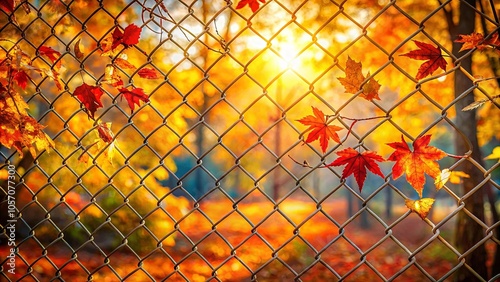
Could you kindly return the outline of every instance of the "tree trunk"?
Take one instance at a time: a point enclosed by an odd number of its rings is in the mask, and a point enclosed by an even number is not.
[[[468,149],[472,150],[471,158],[480,163],[482,159],[477,139],[477,132],[476,115],[475,111],[462,111],[463,108],[474,101],[474,95],[470,93],[455,103],[456,115],[456,119],[455,123],[457,127],[461,132],[456,132],[455,142],[456,150],[459,155],[467,153]],[[455,241],[460,252],[464,253],[470,250],[478,242],[484,237],[484,230],[478,226],[476,222],[464,212],[459,212],[456,226]],[[474,7],[476,4],[476,0],[467,0],[460,3],[460,14],[457,26],[450,26],[450,35],[453,41],[459,34],[469,34],[473,32],[475,28],[475,12],[465,2]],[[487,279],[486,255],[484,244],[482,244],[465,257],[465,261],[474,271],[485,279]],[[483,174],[476,168],[472,162],[466,161],[456,170],[462,170],[471,176],[469,178],[465,178],[462,187],[463,196],[475,188],[484,178]],[[465,208],[481,221],[484,221],[484,186],[472,194],[471,196],[464,200]],[[460,69],[455,72],[454,92],[456,97],[461,95],[473,86],[472,82]],[[461,267],[456,274],[455,281],[481,281],[470,271],[466,267]],[[470,56],[460,62],[462,68],[466,71],[472,73],[472,57]],[[455,57],[460,57],[459,51],[461,44],[454,43],[452,51]],[[472,148],[468,148],[467,139],[472,144]]]

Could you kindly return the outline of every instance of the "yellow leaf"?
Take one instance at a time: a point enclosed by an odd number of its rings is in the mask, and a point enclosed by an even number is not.
[[[435,200],[436,199],[430,198],[423,198],[419,200],[414,200],[406,199],[405,202],[406,206],[413,212],[417,213],[422,219],[426,218]]]
[[[498,162],[500,162],[500,146],[495,147],[492,151],[492,154],[491,154],[484,158],[485,160],[498,159]]]

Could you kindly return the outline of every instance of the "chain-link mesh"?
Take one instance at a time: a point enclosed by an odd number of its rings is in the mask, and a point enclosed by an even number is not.
[[[9,281],[202,281],[393,281],[448,281],[464,269],[481,281],[488,281],[467,257],[480,249],[486,266],[492,268],[496,248],[500,245],[495,230],[500,224],[497,217],[490,215],[498,192],[498,164],[467,158],[448,158],[439,163],[455,172],[471,166],[483,179],[464,192],[455,181],[437,191],[429,178],[423,196],[437,199],[430,213],[424,221],[405,206],[405,200],[419,197],[403,177],[395,180],[391,176],[392,161],[379,164],[386,178],[369,175],[361,191],[351,176],[343,180],[341,167],[324,167],[338,156],[334,153],[347,147],[376,151],[386,157],[393,151],[386,143],[415,140],[419,135],[432,134],[433,146],[468,157],[475,149],[469,139],[463,149],[454,143],[454,136],[464,139],[462,125],[455,120],[455,106],[465,97],[492,98],[490,81],[474,75],[461,63],[477,53],[464,51],[459,59],[453,55],[448,26],[456,23],[460,1],[289,1],[281,0],[255,1],[260,7],[254,14],[249,6],[239,9],[230,1],[27,1],[8,14],[6,0],[0,13],[2,49],[5,54],[20,50],[39,68],[54,70],[58,63],[62,89],[57,89],[51,76],[30,75],[24,95],[33,116],[40,120],[56,147],[33,157],[1,148],[3,176],[15,170],[15,247],[8,244],[11,233],[3,220],[2,279]],[[297,120],[311,114],[311,106],[322,109],[340,128],[341,143],[330,142],[324,155],[318,143],[304,143],[308,132]],[[414,78],[421,63],[399,55],[416,48],[413,39],[440,47],[448,63],[447,69],[419,81]],[[337,78],[345,76],[347,57],[362,63],[363,74],[381,83],[380,99],[364,100],[361,94],[347,94]],[[479,131],[479,140],[488,155],[498,139],[498,104],[492,101],[477,111],[485,129]],[[117,26],[122,31],[133,22],[141,29],[140,42],[113,53],[101,55],[106,38],[112,37]],[[102,86],[104,107],[98,108],[93,121],[73,92],[82,83]],[[134,109],[110,83],[106,67],[111,65],[127,89],[144,89],[149,101],[136,101]],[[469,217],[469,229],[480,229],[482,237],[464,250],[456,236],[458,216]],[[477,8],[470,7],[490,32],[498,29],[495,8],[492,1]],[[459,72],[471,86],[455,98],[452,78]],[[106,122],[114,141],[102,144],[97,133]],[[41,46],[49,46],[62,54],[52,61],[41,53]],[[484,215],[466,204],[479,196],[484,200]],[[145,67],[161,77],[152,80],[140,74]],[[11,247],[15,256],[15,273],[9,271]],[[8,196],[6,177],[1,192]],[[482,61],[483,70],[490,69],[487,61]],[[75,45],[79,46],[83,55],[76,54]],[[2,214],[9,204],[5,197]]]

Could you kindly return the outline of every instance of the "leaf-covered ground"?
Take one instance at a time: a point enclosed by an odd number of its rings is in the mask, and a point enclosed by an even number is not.
[[[348,275],[346,281],[382,281],[373,268],[387,279],[397,274],[395,281],[429,281],[422,271],[436,279],[443,277],[457,264],[455,255],[439,240],[435,240],[413,256],[406,251],[414,252],[433,235],[431,228],[413,213],[388,231],[368,213],[367,217],[370,228],[362,228],[363,214],[350,219],[346,213],[348,209],[346,201],[338,200],[323,205],[323,209],[318,212],[315,204],[298,200],[288,200],[280,204],[277,211],[270,202],[239,203],[234,211],[230,201],[207,201],[180,223],[176,232],[176,244],[172,247],[166,247],[139,254],[140,258],[125,248],[116,251],[106,250],[104,254],[82,248],[75,257],[62,249],[46,245],[46,252],[31,238],[19,246],[22,259],[17,257],[16,276],[8,275],[13,279],[25,278],[21,281],[36,281],[25,274],[30,273],[41,281],[48,281],[57,276],[67,281],[84,281],[88,279],[87,271],[92,272],[94,281],[119,281],[118,276],[130,281],[144,281],[161,280],[168,277],[167,281],[205,281],[216,275],[221,281],[250,281],[254,272],[258,281],[293,281],[297,274],[304,281],[337,281],[332,270],[341,276]],[[451,240],[452,230],[439,230],[444,239]],[[7,246],[1,246],[2,258],[8,253]],[[439,208],[433,214],[433,218],[440,218]],[[336,220],[343,228],[338,228],[329,218]],[[395,215],[387,224],[392,223],[399,216]],[[406,212],[402,207],[398,215]],[[4,264],[4,272],[9,267]],[[208,218],[215,223],[215,228]],[[190,241],[196,243],[195,248]]]

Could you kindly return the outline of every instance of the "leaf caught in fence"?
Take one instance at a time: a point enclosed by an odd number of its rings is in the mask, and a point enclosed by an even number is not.
[[[486,160],[491,160],[498,159],[498,162],[500,162],[500,146],[495,147],[492,151],[492,153],[484,158]]]
[[[336,142],[340,144],[340,138],[336,132],[343,129],[343,128],[333,125],[328,125],[326,117],[322,111],[314,107],[312,107],[314,115],[310,115],[298,120],[301,123],[310,127],[305,131],[311,131],[307,137],[305,143],[310,143],[314,141],[319,139],[320,143],[323,153],[325,153],[328,146],[329,138]]]
[[[487,98],[476,101],[463,108],[462,111],[469,111],[477,108],[480,107],[486,103],[500,98],[500,95],[496,95],[492,97],[489,99]]]
[[[363,82],[366,78],[362,73],[362,65],[360,62],[356,62],[349,57],[348,58],[345,69],[346,77],[343,78],[339,77],[338,79],[345,88],[346,93],[356,94],[361,88],[363,90],[360,96],[365,99],[370,101],[374,99],[380,100],[378,93],[381,86],[379,83],[372,78],[362,86]],[[371,74],[368,71],[367,78]]]
[[[143,78],[150,79],[159,79],[164,77],[156,70],[157,69],[144,67],[138,71],[138,75]]]
[[[414,40],[414,42],[420,49],[411,51],[407,53],[401,55],[417,60],[426,60],[420,67],[417,73],[415,79],[419,80],[433,74],[432,73],[439,68],[445,71],[447,63],[442,54],[441,53],[441,49],[430,44]]]
[[[402,134],[402,142],[388,143],[388,145],[396,150],[389,156],[388,160],[396,162],[392,169],[394,179],[399,178],[402,174],[406,173],[406,178],[410,185],[416,190],[421,198],[425,182],[425,173],[434,178],[436,178],[441,172],[439,165],[436,161],[443,158],[448,155],[436,147],[428,146],[431,139],[431,135],[425,135],[418,138],[413,142],[413,147],[414,151],[411,151]]]
[[[326,166],[336,166],[345,165],[342,175],[342,179],[346,178],[353,173],[361,193],[367,173],[367,169],[373,173],[383,178],[384,178],[384,175],[376,162],[382,162],[386,160],[375,152],[367,151],[360,153],[352,148],[348,148],[335,153],[339,156],[336,160]]]
[[[470,178],[470,176],[464,172],[462,171],[452,171],[448,169],[443,169],[440,174],[435,179],[435,183],[436,187],[438,190],[442,188],[448,181],[451,183],[455,184],[459,184],[462,182],[462,178]]]
[[[78,58],[76,59],[82,60],[84,58],[84,54],[81,50],[80,43],[81,45],[81,39],[78,39],[74,46],[74,50],[75,56]]]
[[[262,3],[265,3],[265,0],[241,0],[240,1],[237,6],[236,9],[240,9],[248,5],[254,13],[259,9],[260,5],[259,1]]]

